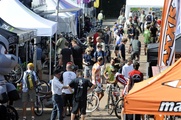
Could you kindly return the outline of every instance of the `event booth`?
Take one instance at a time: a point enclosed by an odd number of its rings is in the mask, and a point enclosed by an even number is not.
[[[37,36],[45,36],[49,37],[50,43],[50,50],[52,46],[51,41],[52,41],[51,37],[56,33],[57,29],[57,23],[46,19],[41,17],[30,10],[26,7],[18,0],[1,0],[0,3],[0,17],[9,24],[14,27],[17,28],[24,30],[35,30]],[[36,48],[35,46],[34,52],[34,60],[36,60]],[[51,72],[49,72],[49,77],[51,76]],[[35,67],[36,65],[36,61],[34,61]],[[50,60],[50,67],[51,65],[51,58]],[[34,41],[35,45],[37,40]],[[18,14],[20,15],[17,15]],[[51,57],[51,54],[50,55]]]
[[[145,9],[145,13],[148,14],[148,12],[152,12],[154,11],[156,16],[158,16],[158,18],[161,18],[163,8],[164,2],[164,0],[126,0],[126,2],[125,17],[128,18],[129,16],[129,12],[132,11],[133,13],[133,15],[137,13],[139,15],[143,9],[144,11]]]
[[[181,64],[181,58],[174,63],[174,64],[163,71],[160,71],[160,73],[153,77],[138,83],[135,83],[133,87],[124,99],[124,113],[129,114],[148,114],[159,115],[157,114],[166,115],[181,115],[181,103],[180,101],[181,97],[179,94],[181,91],[181,68],[180,70]]]

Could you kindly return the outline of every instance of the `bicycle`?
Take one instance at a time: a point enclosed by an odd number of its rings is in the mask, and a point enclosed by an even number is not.
[[[94,90],[89,94],[87,96],[87,105],[86,112],[91,112],[95,111],[98,107],[99,106],[99,102],[100,102],[98,97],[99,96],[95,95],[95,90]]]
[[[38,83],[36,87],[36,95],[35,104],[35,108],[34,112],[37,116],[41,116],[43,113],[44,104],[43,106],[43,100],[45,97],[45,95],[41,93],[45,93],[49,91],[49,86],[47,82],[43,80],[38,80]]]
[[[121,113],[124,100],[121,96],[120,98],[117,102],[115,106],[115,110],[114,108],[115,112],[115,116],[116,115],[118,119],[121,119]]]
[[[120,94],[119,93],[119,87],[118,86],[114,86],[112,83],[109,87],[111,88],[108,88],[108,96],[107,107],[107,111],[109,115],[113,115],[112,114],[114,110],[116,105],[116,103],[118,99],[117,99]]]

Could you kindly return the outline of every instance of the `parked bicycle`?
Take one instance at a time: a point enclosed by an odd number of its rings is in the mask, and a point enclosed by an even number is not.
[[[99,102],[100,102],[98,97],[95,93],[95,90],[94,90],[89,94],[87,96],[87,107],[86,112],[91,112],[95,111],[98,107],[99,106]]]

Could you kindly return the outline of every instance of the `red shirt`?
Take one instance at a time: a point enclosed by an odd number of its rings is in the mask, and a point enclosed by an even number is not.
[[[133,87],[134,83],[141,82],[143,79],[143,73],[142,73],[138,70],[131,70],[133,71],[129,72],[130,83],[129,84],[129,90]]]
[[[93,40],[95,46],[97,43],[96,38],[100,35],[96,32],[94,35],[94,42]]]

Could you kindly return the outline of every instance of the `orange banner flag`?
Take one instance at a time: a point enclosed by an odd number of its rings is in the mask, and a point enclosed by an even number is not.
[[[161,30],[159,43],[158,56],[158,65],[161,66],[169,66],[173,64],[175,60],[175,44],[176,32],[179,20],[178,17],[179,19],[180,9],[180,0],[166,0],[163,2],[165,2],[164,4],[162,16]]]

